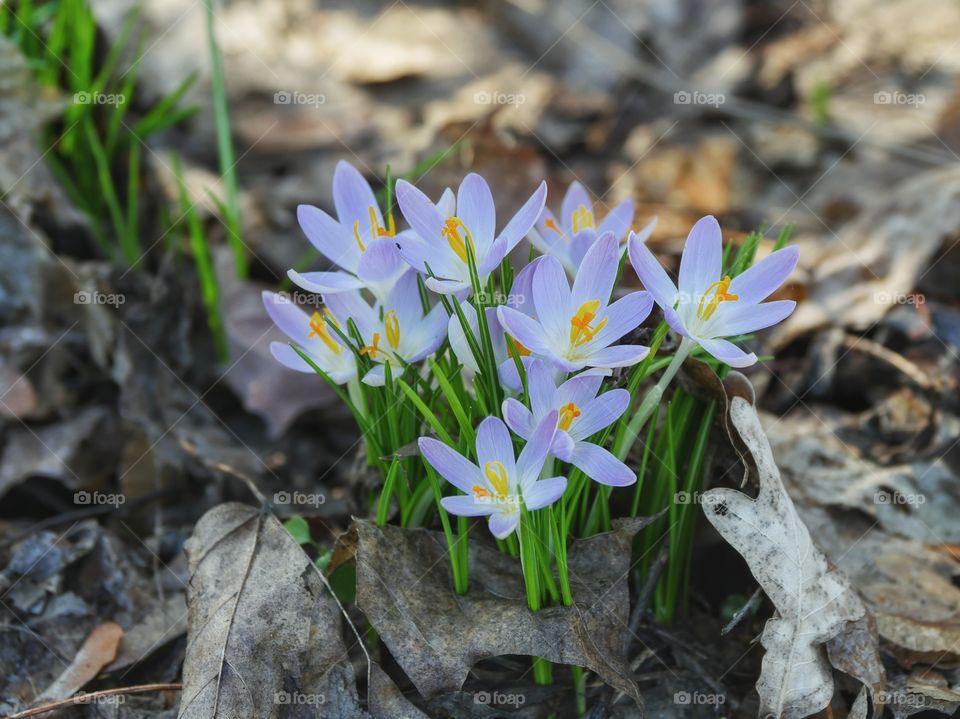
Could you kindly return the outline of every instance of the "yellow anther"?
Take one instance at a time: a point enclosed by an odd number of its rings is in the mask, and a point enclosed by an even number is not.
[[[595,227],[595,223],[592,211],[582,204],[572,213],[572,230],[574,235],[579,234],[582,229]]]
[[[454,216],[450,216],[445,219],[440,235],[446,238],[450,246],[465,265],[468,261],[467,242],[475,257],[475,246],[470,232],[463,222],[458,218]],[[461,228],[465,236],[461,236]]]
[[[509,492],[509,485],[506,470],[502,463],[498,461],[489,461],[485,463],[484,472],[486,478],[498,498],[506,497]]]
[[[359,231],[359,220],[355,220],[353,227],[353,232],[355,240],[361,252],[365,252],[365,246],[360,236]]]
[[[375,332],[373,335],[373,340],[371,345],[367,345],[359,349],[359,354],[363,355],[366,354],[372,359],[376,359],[377,354],[384,351],[379,348],[380,334]]]
[[[596,315],[600,305],[600,301],[595,299],[583,303],[571,319],[570,342],[573,346],[580,346],[594,338],[607,322],[607,318],[603,318],[600,322],[595,325],[590,324],[596,319]]]
[[[728,292],[732,279],[726,275],[723,279],[716,282],[709,286],[701,298],[696,315],[703,320],[707,320],[713,315],[720,303],[727,301],[736,301],[740,296],[731,294]],[[711,298],[711,291],[713,294]]]
[[[560,407],[558,426],[560,430],[568,431],[574,419],[580,416],[581,412],[578,406],[572,402]]]
[[[309,325],[312,331],[308,334],[308,338],[313,337],[318,337],[330,350],[336,354],[340,354],[344,348],[332,338],[327,327],[323,315],[315,311],[310,318]]]
[[[381,237],[390,237],[395,236],[395,223],[392,213],[388,217],[389,229],[380,226],[376,216],[376,212],[373,206],[368,207],[371,229],[371,233],[374,239]]]
[[[371,239],[374,241],[381,237],[393,237],[396,233],[395,222],[392,213],[388,217],[388,222],[389,228],[382,227],[377,219],[375,206],[370,205],[368,209]],[[365,252],[366,248],[359,231],[359,220],[355,220],[353,227],[354,238],[361,252]]]
[[[391,310],[386,313],[384,320],[384,325],[388,342],[391,348],[395,350],[398,348],[400,340],[400,327],[398,318],[395,310]]]

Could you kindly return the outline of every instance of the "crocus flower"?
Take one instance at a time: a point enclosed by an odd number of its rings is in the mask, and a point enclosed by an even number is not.
[[[642,283],[662,309],[666,320],[677,333],[700,346],[713,357],[733,367],[744,367],[754,364],[757,359],[755,353],[746,353],[725,338],[746,334],[774,325],[790,315],[797,303],[789,300],[762,302],[778,288],[792,272],[798,260],[798,248],[794,246],[778,250],[736,277],[722,276],[722,237],[718,221],[708,215],[697,222],[688,235],[681,259],[678,288],[648,248],[637,237],[629,240],[630,260]]]
[[[336,324],[337,320],[327,308],[309,314],[295,305],[284,295],[266,291],[261,295],[267,312],[279,329],[285,334],[321,369],[329,375],[335,383],[344,384],[357,375],[357,369],[354,355],[329,328],[328,323]],[[314,373],[314,369],[288,344],[280,342],[272,342],[270,346],[271,353],[277,361],[291,369],[306,373]]]
[[[541,185],[495,238],[496,216],[492,194],[485,180],[473,172],[464,178],[457,192],[455,208],[444,207],[444,201],[435,206],[418,188],[403,180],[398,181],[396,189],[398,204],[405,218],[416,233],[397,238],[402,257],[419,272],[434,275],[425,282],[432,291],[447,294],[458,293],[470,287],[468,248],[472,249],[480,281],[484,282],[490,273],[532,228],[544,205],[546,194],[545,182]]]
[[[575,181],[569,186],[562,202],[559,219],[545,207],[534,229],[530,234],[531,243],[543,254],[556,257],[570,276],[574,276],[586,252],[599,236],[611,231],[621,243],[630,229],[634,213],[633,200],[625,200],[612,209],[598,225],[587,192],[581,183]],[[655,218],[641,232],[639,236],[646,238],[651,234],[656,224]]]
[[[528,440],[547,416],[557,415],[557,431],[551,447],[551,454],[561,460],[572,464],[582,470],[586,476],[602,484],[614,486],[626,486],[636,481],[636,474],[606,449],[586,441],[589,437],[613,423],[625,412],[630,402],[630,393],[624,389],[614,389],[597,396],[603,378],[602,374],[588,372],[577,375],[556,386],[551,368],[539,359],[530,364],[527,377],[531,410],[514,398],[505,399],[503,406],[503,415],[512,432]]]
[[[616,278],[620,255],[619,244],[613,233],[605,233],[587,250],[571,289],[560,261],[550,256],[541,258],[533,278],[532,291],[536,320],[512,308],[500,307],[498,311],[501,324],[510,335],[535,354],[546,358],[559,369],[570,372],[587,367],[610,368],[629,366],[641,361],[649,351],[648,347],[637,345],[610,346],[641,324],[648,315],[653,303],[648,292],[632,292],[608,306],[608,301]]]
[[[429,464],[446,480],[465,494],[441,499],[442,506],[451,514],[462,516],[489,516],[489,529],[497,539],[504,539],[516,529],[520,518],[521,503],[528,511],[551,505],[563,494],[568,480],[561,476],[538,480],[557,428],[557,412],[547,415],[533,433],[516,460],[510,434],[504,422],[496,417],[487,417],[478,427],[476,441],[477,465],[440,441],[424,437],[419,440],[420,451]]]
[[[447,318],[441,305],[436,305],[424,315],[415,272],[409,272],[401,276],[383,304],[369,305],[356,290],[324,296],[326,304],[336,318],[344,324],[344,333],[348,335],[345,324],[348,318],[354,321],[363,343],[358,352],[376,363],[361,380],[368,385],[381,386],[385,383],[385,362],[398,372],[402,372],[406,365],[422,360],[437,349],[445,337]]]
[[[401,274],[408,269],[400,256],[397,245],[398,237],[393,217],[384,218],[369,184],[358,171],[348,163],[342,161],[337,164],[333,181],[333,196],[337,219],[333,218],[321,209],[308,205],[300,205],[297,209],[298,221],[304,233],[317,250],[342,270],[300,273],[290,269],[288,274],[292,281],[306,290],[326,294],[351,290],[369,289],[379,301],[383,301]]]

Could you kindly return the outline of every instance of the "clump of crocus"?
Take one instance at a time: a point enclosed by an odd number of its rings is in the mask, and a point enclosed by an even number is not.
[[[613,368],[630,366],[642,360],[649,351],[647,346],[613,344],[640,325],[648,317],[653,301],[647,292],[633,292],[610,304],[620,257],[619,244],[612,232],[599,237],[586,253],[571,288],[559,260],[548,256],[541,259],[533,277],[532,292],[536,315],[535,319],[507,306],[499,307],[499,320],[508,333],[533,353],[546,359],[562,371],[570,372],[586,368]]]
[[[503,539],[513,533],[521,518],[521,505],[530,511],[545,507],[558,500],[566,487],[567,479],[561,476],[538,479],[557,430],[557,412],[548,413],[531,435],[518,458],[515,454],[512,441],[506,425],[498,417],[488,417],[478,426],[476,441],[476,464],[438,440],[425,437],[419,440],[420,451],[433,468],[445,479],[461,491],[463,495],[444,497],[440,504],[451,514],[463,516],[487,516],[491,533],[498,539]]]
[[[455,589],[465,593],[472,517],[485,517],[502,550],[519,556],[531,610],[559,597],[572,604],[566,549],[569,537],[610,527],[611,489],[636,483],[632,512],[639,512],[642,484],[624,460],[686,357],[698,347],[726,366],[746,367],[758,358],[733,344],[739,337],[782,321],[794,308],[793,301],[766,302],[798,262],[795,247],[778,251],[740,274],[725,275],[720,228],[711,216],[697,222],[686,241],[677,285],[645,245],[654,224],[630,233],[633,205],[624,201],[598,222],[585,189],[576,182],[567,191],[558,217],[544,210],[546,191],[543,183],[498,233],[491,188],[478,175],[468,174],[455,194],[447,189],[435,204],[409,182],[397,182],[396,198],[409,229],[398,229],[391,214],[382,215],[369,184],[350,165],[339,164],[334,179],[335,219],[318,208],[301,207],[297,214],[308,237],[336,267],[331,271],[290,273],[299,286],[321,293],[324,306],[308,313],[279,294],[264,293],[266,310],[292,343],[271,345],[276,360],[297,371],[319,370],[351,408],[366,437],[367,460],[385,478],[376,517],[382,524],[395,515],[404,526],[430,525],[437,516],[448,545]],[[692,398],[683,399],[654,446],[671,448],[676,469],[687,460],[676,454],[696,446],[688,468],[701,467],[705,443],[681,434],[696,424]],[[628,339],[647,318],[655,301],[682,342],[668,361],[648,356],[651,349]],[[623,293],[615,291],[628,233],[629,258],[645,290]],[[514,270],[507,256],[526,235],[541,254]],[[657,371],[660,378],[639,402],[639,388]],[[745,268],[755,246],[749,245],[732,267]],[[706,438],[708,426],[699,426],[697,438]],[[679,564],[669,576],[685,576]],[[434,470],[451,486],[438,483]]]

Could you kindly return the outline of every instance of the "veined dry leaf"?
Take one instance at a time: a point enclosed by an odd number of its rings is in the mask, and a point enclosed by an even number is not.
[[[797,719],[816,713],[828,705],[833,694],[833,677],[822,644],[836,636],[848,622],[858,620],[866,614],[865,608],[843,574],[829,564],[825,556],[813,543],[808,531],[783,487],[770,447],[761,427],[755,408],[743,397],[732,397],[729,407],[731,423],[753,456],[759,477],[760,491],[756,500],[736,490],[723,488],[705,491],[703,506],[708,519],[718,531],[746,560],[752,572],[777,609],[777,615],[767,622],[760,641],[766,650],[757,687],[761,700],[761,715]]]
[[[191,575],[188,594],[189,625],[179,719],[232,719],[236,717],[296,717],[333,716],[351,719],[369,716],[359,708],[354,673],[341,634],[341,614],[309,559],[275,517],[237,503],[221,505],[204,514],[186,545]]]
[[[357,520],[354,525],[358,534],[357,563],[357,602],[410,679],[424,697],[460,690],[473,664],[483,659],[504,655],[541,656],[553,662],[587,667],[610,685],[643,704],[624,653],[628,629],[629,598],[628,581],[632,536],[651,520],[639,519],[622,522],[614,531],[573,542],[568,552],[574,607],[547,607],[536,614],[528,609],[519,568],[490,543],[474,536],[469,544],[470,591],[462,597],[453,592],[446,546],[442,533],[388,526],[380,528],[370,521]]]

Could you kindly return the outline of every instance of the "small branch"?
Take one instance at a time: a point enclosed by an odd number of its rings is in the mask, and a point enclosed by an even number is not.
[[[179,690],[183,687],[181,683],[158,683],[104,690],[77,695],[66,699],[45,704],[5,717],[5,719],[24,719],[48,713],[65,707],[91,703],[101,698],[120,695],[145,693],[161,691]]]
[[[743,621],[749,615],[753,614],[759,606],[762,600],[762,587],[758,586],[746,603],[735,613],[727,625],[724,626],[721,631],[721,636],[725,636]]]

